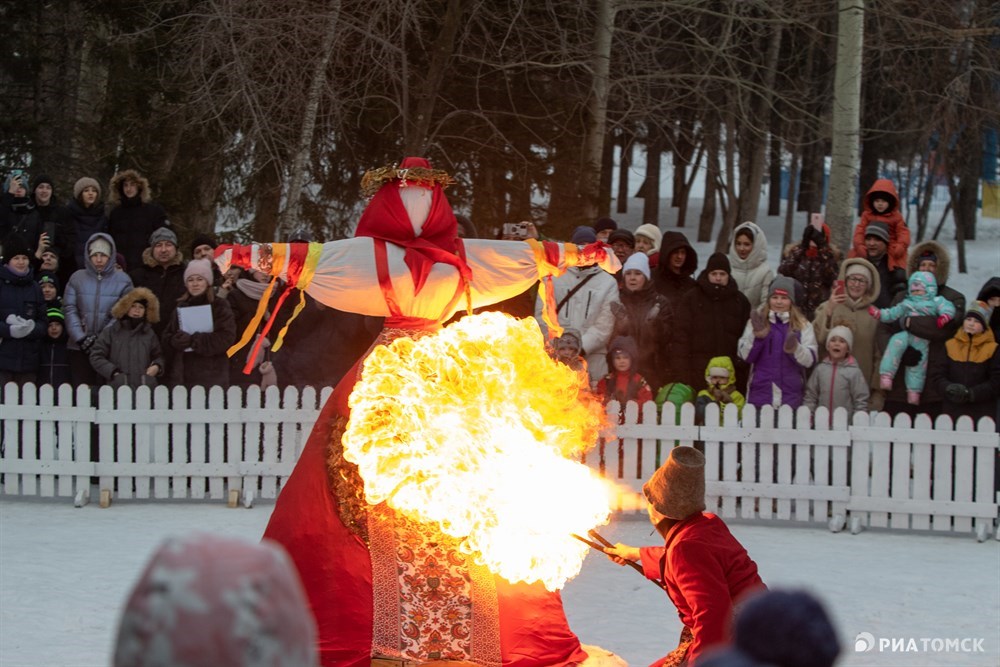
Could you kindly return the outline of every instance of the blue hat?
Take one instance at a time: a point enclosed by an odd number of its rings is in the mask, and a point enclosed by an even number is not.
[[[581,246],[596,242],[597,239],[596,234],[593,228],[585,226],[578,226],[574,231],[570,241],[574,244]]]

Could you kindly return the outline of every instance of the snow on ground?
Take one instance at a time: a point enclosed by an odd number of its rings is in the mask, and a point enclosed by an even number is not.
[[[858,535],[792,526],[734,524],[732,530],[759,565],[763,578],[772,587],[804,587],[823,598],[834,617],[846,650],[839,664],[845,667],[920,666],[943,665],[986,667],[1000,664],[1000,541],[977,542],[971,535],[954,536],[870,531]],[[75,510],[68,501],[4,500],[0,505],[0,667],[96,667],[108,664],[122,603],[154,549],[166,537],[198,530],[256,540],[262,534],[273,505],[259,505],[250,510],[230,509],[221,504],[119,502],[104,511],[93,505]],[[632,665],[647,665],[673,647],[681,627],[667,596],[636,573],[595,554],[587,558],[582,571],[562,592],[569,623],[582,641],[615,651]],[[982,639],[982,653],[930,653],[853,652],[855,636],[867,631],[877,638],[959,638]],[[619,519],[600,531],[607,539],[639,545],[659,543],[645,520]]]

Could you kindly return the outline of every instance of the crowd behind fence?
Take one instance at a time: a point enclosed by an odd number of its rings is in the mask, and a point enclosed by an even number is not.
[[[614,436],[603,439],[583,457],[585,463],[615,483],[613,509],[626,514],[645,511],[641,485],[662,461],[667,448],[682,444],[699,447],[706,455],[707,508],[724,517],[826,524],[832,529],[871,527],[973,533],[981,540],[996,532],[997,502],[995,470],[1000,439],[992,420],[920,416],[835,412],[831,420],[826,409],[747,407],[740,413],[731,405],[721,415],[714,404],[708,406],[704,425],[697,425],[692,403],[659,416],[655,404],[628,402]],[[0,435],[0,493],[4,495],[73,498],[78,505],[88,502],[95,478],[103,501],[136,499],[252,502],[256,498],[274,499],[292,470],[330,389],[260,388],[102,388],[98,389],[7,384],[3,389]],[[607,413],[619,422],[619,404],[610,402]]]

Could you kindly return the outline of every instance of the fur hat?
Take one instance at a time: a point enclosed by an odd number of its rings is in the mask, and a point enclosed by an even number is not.
[[[578,226],[574,231],[571,238],[571,242],[576,245],[581,246],[596,242],[596,234],[593,228],[584,226]]]
[[[622,274],[629,270],[638,270],[645,276],[648,281],[651,277],[651,270],[649,264],[649,260],[647,255],[643,253],[634,253],[626,259],[622,269]]]
[[[846,341],[849,354],[853,349],[853,345],[854,341],[853,332],[849,326],[843,324],[839,324],[830,329],[827,335],[827,341],[834,337],[839,337]]]
[[[194,250],[201,245],[207,245],[214,249],[217,247],[218,243],[213,236],[205,234],[200,234],[194,238],[191,243],[191,254],[194,255]]]
[[[705,269],[706,273],[711,271],[722,270],[731,275],[731,264],[726,254],[720,252],[716,252],[711,255],[708,260]]]
[[[973,317],[977,319],[983,324],[984,328],[989,328],[990,324],[990,320],[994,309],[985,302],[980,300],[972,302],[968,307],[965,316],[966,318]]]
[[[89,257],[99,253],[106,255],[110,258],[112,255],[112,247],[109,241],[102,237],[91,239],[87,246],[87,253]]]
[[[667,460],[651,477],[643,486],[643,492],[646,499],[656,511],[670,519],[682,520],[691,515],[705,510],[705,456],[694,447],[678,446],[671,449]]]
[[[116,320],[126,316],[132,305],[137,302],[144,302],[146,307],[145,319],[152,324],[159,322],[160,318],[160,311],[158,299],[152,291],[144,287],[137,287],[123,294],[112,307],[111,314]]]
[[[641,236],[649,239],[653,242],[652,249],[648,252],[653,253],[658,252],[662,239],[662,233],[659,228],[655,225],[649,223],[638,226],[634,233],[636,237]]]
[[[772,281],[768,291],[768,298],[778,293],[786,295],[791,300],[792,304],[796,304],[798,292],[797,281],[789,277],[781,275],[777,275]]]
[[[204,278],[210,286],[214,280],[211,261],[207,259],[196,259],[190,261],[184,271],[184,277],[185,283],[191,275],[198,275]]]
[[[633,249],[635,245],[635,237],[631,231],[623,229],[618,229],[611,232],[607,241],[610,245],[617,241],[622,241],[628,244]]]
[[[4,263],[8,263],[15,256],[23,255],[30,258],[33,254],[33,250],[25,239],[20,234],[12,233],[4,238],[2,245],[2,255]]]
[[[737,613],[733,623],[733,644],[741,651],[758,662],[785,667],[832,667],[841,651],[837,633],[825,608],[816,598],[806,592],[770,590],[750,598]]]
[[[178,240],[176,235],[169,227],[160,227],[152,232],[149,238],[149,247],[154,247],[158,242],[165,241],[172,243],[176,248],[178,245]]]
[[[596,235],[598,233],[602,231],[609,230],[613,231],[618,229],[617,221],[609,217],[602,217],[595,222],[592,229]]]
[[[75,199],[79,199],[80,195],[85,188],[90,187],[96,188],[98,195],[98,201],[101,198],[102,190],[100,185],[97,180],[89,177],[82,177],[75,182],[73,189],[73,194]]]
[[[866,228],[864,234],[865,238],[872,236],[878,238],[887,244],[890,242],[890,235],[888,225],[882,222],[875,221],[870,223]]]

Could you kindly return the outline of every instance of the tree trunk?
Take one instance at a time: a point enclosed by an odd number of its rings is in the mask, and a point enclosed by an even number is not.
[[[797,208],[794,204],[798,196],[797,192],[798,188],[800,155],[801,148],[794,141],[792,144],[792,154],[789,172],[788,193],[787,191],[785,219],[783,231],[783,238],[782,245],[784,246],[792,242],[792,238],[794,221],[794,216]]]
[[[628,210],[629,190],[629,181],[632,163],[634,143],[634,136],[629,130],[624,130],[621,136],[621,155],[619,163],[619,172],[616,213],[626,213]]]
[[[505,212],[496,203],[502,193],[497,191],[494,172],[497,168],[493,161],[481,161],[472,177],[473,195],[470,213],[470,218],[482,238],[493,238],[492,230],[502,224]]]
[[[647,171],[644,186],[644,200],[642,224],[659,225],[660,187],[663,144],[659,134],[659,128],[653,128],[647,144]]]
[[[855,215],[857,167],[860,137],[860,99],[862,72],[863,26],[864,18],[864,0],[838,0],[838,31],[834,88],[834,100],[832,110],[832,139],[830,181],[826,210],[826,222],[831,232],[831,240],[845,252],[850,248]]]
[[[694,181],[697,176],[704,151],[704,147],[702,144],[698,149],[688,178],[685,182],[681,184],[681,192],[678,198],[677,209],[677,227],[683,227],[690,199],[690,194]]]
[[[278,215],[280,207],[282,174],[279,165],[269,157],[266,148],[260,147],[257,152],[259,158],[263,163],[250,180],[249,188],[254,194],[253,239],[259,239],[276,238],[278,227]]]
[[[812,136],[812,141],[806,147],[801,156],[800,179],[798,203],[798,211],[817,212],[822,211],[824,166],[825,166],[824,152],[822,143]]]
[[[757,98],[753,114],[755,121],[749,129],[751,139],[748,143],[750,147],[748,165],[744,186],[740,189],[738,211],[735,209],[727,222],[730,226],[737,217],[742,220],[756,220],[758,216],[767,140],[765,129],[770,126],[769,117],[773,99],[777,67],[783,33],[782,25],[775,23],[768,38],[768,44],[763,65],[765,69],[762,93]],[[736,200],[731,200],[732,208],[736,209]],[[720,241],[725,241],[720,234]]]
[[[337,35],[340,16],[340,0],[333,0],[330,4],[327,25],[307,94],[301,124],[298,145],[289,170],[290,181],[285,208],[279,217],[274,239],[278,241],[294,231],[300,223],[302,190],[305,182],[306,172],[315,132],[316,121],[323,89],[327,79],[327,72],[333,53],[333,45]]]
[[[855,217],[859,217],[864,209],[863,196],[879,176],[879,156],[881,152],[881,142],[867,133],[862,133],[861,159],[858,183],[860,194],[856,200]]]
[[[615,0],[597,0],[596,22],[593,43],[592,63],[593,73],[590,95],[588,99],[588,126],[586,132],[583,166],[579,181],[584,203],[583,217],[587,220],[596,220],[601,210],[599,195],[601,193],[602,159],[606,137],[606,124],[611,52],[614,30]]]
[[[716,200],[720,168],[719,161],[719,127],[717,119],[713,116],[707,119],[704,131],[705,150],[707,154],[707,165],[703,205],[699,220],[699,226],[697,240],[701,242],[711,241],[716,212]]]
[[[782,144],[781,137],[772,130],[770,146],[769,164],[768,213],[769,216],[780,216],[781,208],[782,149]]]
[[[612,194],[612,181],[614,166],[615,138],[611,132],[605,138],[601,163],[600,176],[600,182],[598,206],[598,217],[610,216]]]
[[[735,225],[736,218],[740,213],[740,198],[737,192],[738,180],[735,171],[737,146],[736,135],[736,118],[731,113],[726,120],[726,179],[720,189],[719,196],[723,214],[721,228],[715,239],[715,252],[724,252],[728,250],[728,237]],[[759,201],[759,181],[757,188],[758,203]]]

